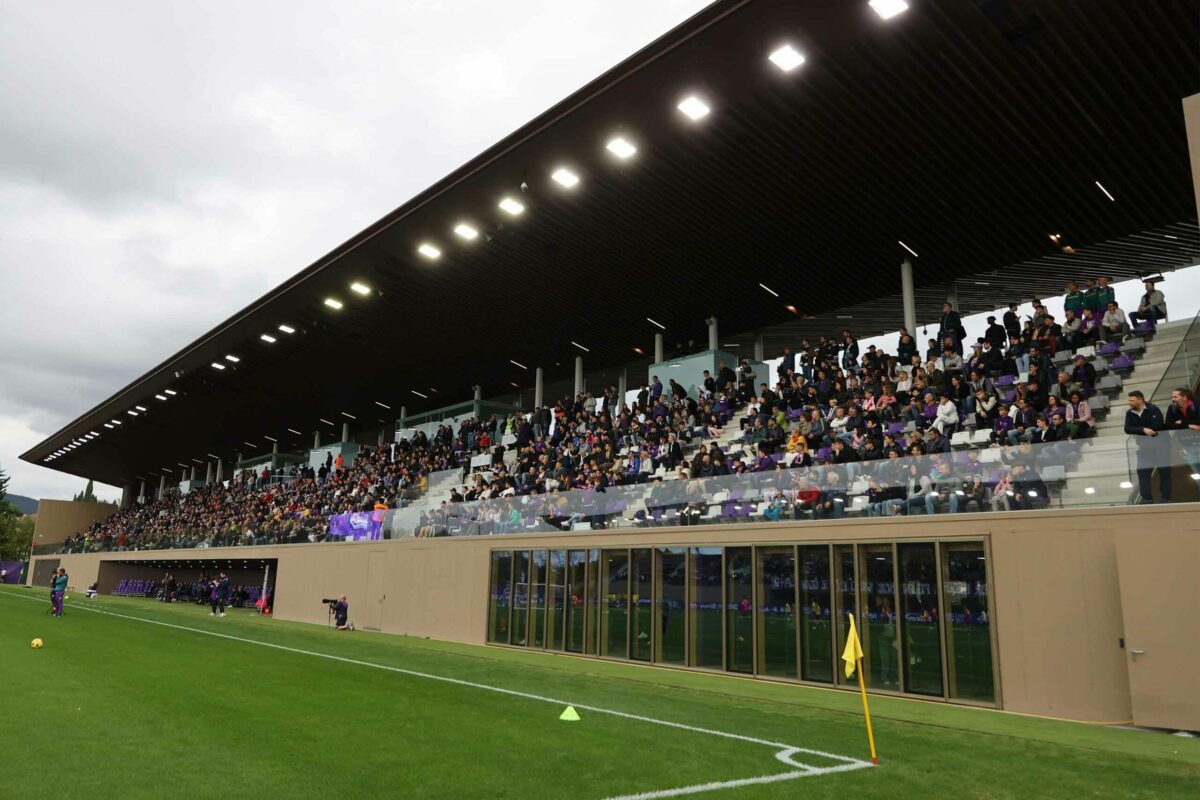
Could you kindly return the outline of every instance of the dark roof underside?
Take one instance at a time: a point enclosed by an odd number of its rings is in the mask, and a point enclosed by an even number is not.
[[[91,429],[104,435],[49,463],[53,468],[117,485],[177,464],[269,450],[272,435],[285,447],[304,446],[318,427],[332,433],[350,413],[361,427],[469,398],[476,383],[491,397],[533,380],[508,360],[546,367],[548,382],[569,375],[580,342],[589,371],[625,363],[651,347],[655,319],[667,326],[668,340],[704,339],[704,317],[718,317],[724,341],[769,327],[769,340],[848,327],[866,335],[898,327],[900,240],[916,251],[915,272],[925,314],[947,281],[958,280],[964,309],[982,310],[1015,295],[1057,290],[1065,276],[1102,270],[1119,278],[1192,263],[1199,250],[1181,99],[1200,90],[1200,9],[1196,0],[1117,3],[1068,0],[924,0],[886,24],[858,0],[760,0],[716,3],[300,273],[22,456],[35,463]],[[808,56],[802,68],[784,75],[765,56],[786,40]],[[709,101],[713,113],[693,124],[674,107],[693,91]],[[604,147],[619,132],[639,148],[635,158],[620,163]],[[548,175],[563,164],[582,178],[573,190],[561,190]],[[506,218],[495,205],[507,193],[527,205],[519,219]],[[464,219],[484,234],[467,245],[450,232]],[[414,252],[423,241],[437,242],[444,255],[432,264]],[[1081,258],[1056,253],[1050,234],[1059,233]],[[228,353],[243,359],[220,373],[207,365]],[[372,286],[369,298],[347,291],[354,279]],[[337,313],[321,305],[332,294],[347,304]],[[167,387],[179,393],[163,404],[152,397]],[[124,413],[138,403],[151,410],[135,419]],[[111,417],[127,422],[114,431],[101,428]],[[281,322],[298,328],[292,336],[276,332]],[[273,346],[258,340],[264,331],[279,337]]]

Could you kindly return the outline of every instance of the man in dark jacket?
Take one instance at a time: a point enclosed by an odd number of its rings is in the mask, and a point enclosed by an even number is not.
[[[1007,342],[1008,338],[1008,334],[1005,327],[997,323],[995,316],[988,316],[987,321],[988,326],[984,335],[984,340],[991,343],[992,348],[999,350],[1003,348]]]
[[[1165,421],[1162,412],[1154,405],[1145,401],[1143,392],[1135,390],[1128,394],[1129,409],[1126,413],[1124,430],[1127,435],[1137,436],[1137,470],[1141,504],[1153,503],[1153,474],[1157,468],[1159,480],[1160,502],[1169,502],[1171,494],[1171,480],[1169,439],[1159,435],[1165,428]]]
[[[961,356],[963,353],[962,340],[965,336],[965,331],[962,325],[959,313],[954,310],[951,302],[945,302],[943,306],[943,312],[940,319],[939,325],[938,342],[945,342],[947,338],[951,338],[956,353]]]
[[[1009,338],[1015,337],[1019,338],[1021,333],[1021,324],[1017,311],[1019,304],[1014,302],[1009,304],[1008,309],[1003,316],[1003,326]]]

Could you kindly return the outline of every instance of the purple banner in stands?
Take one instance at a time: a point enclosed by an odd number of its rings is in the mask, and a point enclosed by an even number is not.
[[[23,563],[16,561],[0,561],[0,583],[7,584],[16,584],[20,581]]]
[[[382,521],[384,516],[382,512],[355,512],[345,514],[335,515],[330,518],[329,531],[329,537],[353,540],[381,540]]]

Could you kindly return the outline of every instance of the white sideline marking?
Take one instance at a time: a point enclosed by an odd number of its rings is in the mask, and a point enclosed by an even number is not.
[[[608,797],[603,800],[654,800],[796,779],[803,777],[844,772],[873,767],[871,763],[858,759],[758,738],[638,715],[444,676],[313,651],[196,628],[118,613],[71,602],[71,607],[99,614],[314,657],[487,691],[562,706],[572,705],[577,709],[723,738],[776,748],[775,759],[791,767],[792,771],[732,780],[706,783],[626,795]],[[836,766],[816,767],[791,759],[795,754],[808,754],[843,763]],[[1,595],[45,603],[42,599],[0,590]]]

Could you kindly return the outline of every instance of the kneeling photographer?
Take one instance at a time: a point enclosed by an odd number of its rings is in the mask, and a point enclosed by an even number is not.
[[[329,606],[329,613],[332,614],[336,629],[341,630],[354,630],[353,624],[348,622],[348,607],[347,596],[343,594],[337,599],[332,599],[326,598],[321,601]]]

